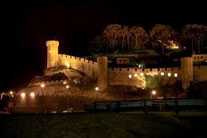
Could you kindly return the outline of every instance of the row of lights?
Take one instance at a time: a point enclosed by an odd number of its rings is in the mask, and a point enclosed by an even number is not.
[[[23,92],[20,94],[21,98],[25,98],[26,97],[26,93],[24,92]],[[32,92],[28,95],[32,98],[36,97],[35,96],[35,93],[33,92]],[[43,83],[41,84],[40,85],[41,88],[45,88],[45,84]],[[71,87],[69,85],[65,85],[65,88],[68,89]],[[65,81],[63,81],[63,84],[67,84],[67,82]]]
[[[172,73],[167,73],[167,76],[170,77],[172,76]],[[178,73],[174,73],[174,77],[178,77]],[[142,73],[141,71],[140,76],[143,77],[144,75],[143,71]],[[163,76],[166,74],[163,72],[161,72],[160,75]],[[132,74],[129,74],[128,77],[131,78],[133,77]],[[136,73],[135,72],[134,77],[138,77],[138,74]]]
[[[24,99],[26,96],[26,94],[27,93],[23,92],[19,95],[22,96],[20,97]],[[32,92],[28,95],[32,98],[34,98],[35,97],[35,93],[33,92]]]

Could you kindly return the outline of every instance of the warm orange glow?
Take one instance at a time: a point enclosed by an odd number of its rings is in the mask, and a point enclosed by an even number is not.
[[[46,46],[59,46],[59,41],[53,40],[49,40],[46,42]]]
[[[35,97],[35,93],[33,92],[31,92],[30,95],[31,98],[34,98]]]
[[[152,95],[156,95],[156,91],[154,89],[152,92]]]
[[[13,91],[8,92],[11,94],[9,95],[13,95]]]
[[[39,86],[42,88],[46,87],[45,86],[45,84],[43,83]]]
[[[95,87],[95,90],[98,91],[99,91],[99,87]]]
[[[127,76],[130,78],[132,78],[132,75],[130,74]]]
[[[168,73],[168,77],[171,77],[171,73]]]
[[[174,77],[178,77],[178,74],[176,73],[175,72]]]
[[[65,86],[67,90],[68,89],[71,87],[68,85]]]
[[[144,75],[143,71],[142,73],[141,71],[140,76],[143,77]]]
[[[162,75],[160,76],[164,76],[165,73],[163,72],[159,73]]]
[[[137,77],[139,75],[136,73],[135,72],[134,77]]]
[[[63,84],[67,84],[67,81],[63,81]]]
[[[20,94],[21,98],[25,98],[26,94],[23,92]]]

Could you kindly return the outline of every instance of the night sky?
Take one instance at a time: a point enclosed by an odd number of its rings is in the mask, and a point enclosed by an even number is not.
[[[79,56],[83,56],[88,54],[88,45],[95,35],[100,34],[107,24],[117,24],[133,26],[134,25],[138,25],[143,27],[148,31],[153,25],[158,23],[171,25],[178,30],[185,24],[190,23],[205,23],[206,13],[204,6],[200,3],[197,5],[189,2],[183,5],[175,1],[171,3],[169,2],[161,6],[161,3],[143,2],[136,3],[128,1],[129,2],[119,2],[117,1],[109,3],[100,3],[94,2],[86,3],[77,2],[73,3],[59,2],[37,2],[23,2],[15,3],[13,2],[1,3],[1,34],[3,34],[1,45],[1,52],[0,56],[1,62],[0,92],[7,90],[20,88],[26,85],[26,82],[36,75],[41,75],[46,66],[46,50],[45,41],[54,38],[60,41],[59,52]]]

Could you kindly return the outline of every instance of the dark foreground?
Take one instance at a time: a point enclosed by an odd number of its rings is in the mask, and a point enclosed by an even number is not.
[[[23,114],[1,115],[0,118],[0,128],[1,132],[0,137],[3,138],[11,138],[15,137],[30,138],[44,138],[48,137],[81,138],[127,138],[148,137],[152,138],[159,137],[173,137],[171,138],[180,137],[207,137],[206,131],[207,117],[205,116],[182,116],[178,117],[172,116],[164,116],[141,113],[76,113],[72,114]]]

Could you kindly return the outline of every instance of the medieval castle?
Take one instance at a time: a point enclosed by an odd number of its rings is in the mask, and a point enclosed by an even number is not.
[[[202,62],[207,62],[207,54],[194,54],[190,56],[186,56],[181,57],[180,62],[181,67],[161,68],[139,68],[135,67],[121,68],[108,68],[108,57],[104,56],[97,57],[97,62],[91,61],[86,59],[58,53],[59,41],[54,40],[50,40],[46,42],[47,50],[47,68],[53,68],[59,66],[63,66],[77,70],[84,73],[88,76],[92,78],[97,80],[97,90],[102,91],[108,87],[108,85],[123,85],[134,86],[145,89],[146,85],[145,76],[149,75],[154,76],[162,77],[165,82],[163,82],[170,85],[178,81],[182,82],[182,87],[185,91],[190,86],[192,82],[199,82],[207,80],[207,66],[203,65],[194,65],[195,63]]]

